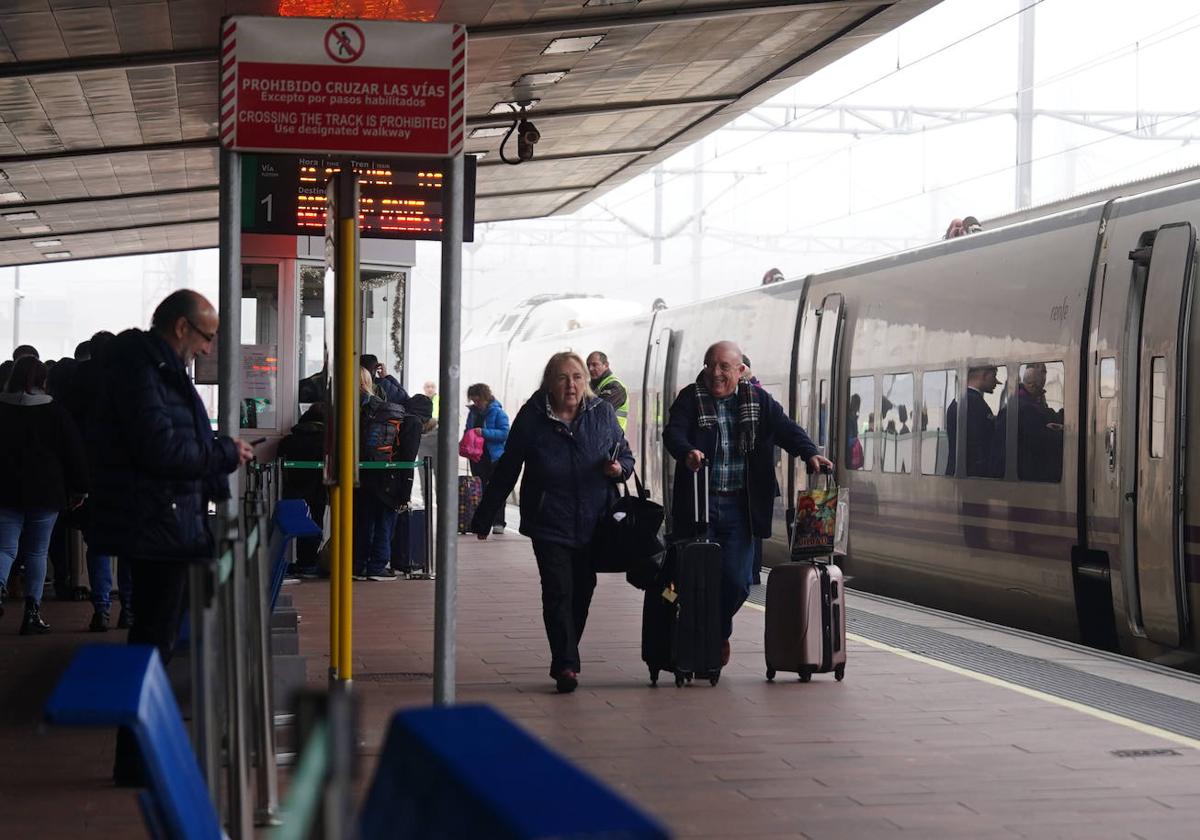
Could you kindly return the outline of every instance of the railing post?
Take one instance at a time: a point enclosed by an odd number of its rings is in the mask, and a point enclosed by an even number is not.
[[[274,711],[273,704],[269,586],[270,574],[264,575],[264,566],[269,560],[268,543],[269,539],[267,511],[269,494],[263,484],[270,468],[252,464],[250,468],[257,476],[257,493],[248,489],[245,510],[247,534],[253,529],[258,535],[257,550],[247,554],[249,628],[254,637],[253,642],[247,646],[252,694],[251,722],[256,763],[254,823],[261,826],[278,824],[278,787],[275,745]]]

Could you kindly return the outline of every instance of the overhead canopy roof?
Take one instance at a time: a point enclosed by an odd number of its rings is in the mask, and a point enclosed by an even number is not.
[[[217,240],[217,48],[219,20],[233,14],[332,16],[452,21],[469,26],[467,130],[507,127],[512,121],[489,113],[498,102],[539,98],[530,114],[543,135],[532,161],[508,167],[498,157],[499,136],[468,138],[467,152],[490,152],[479,165],[477,221],[525,218],[571,212],[646,170],[801,79],[936,4],[937,0],[765,0],[742,2],[675,0],[169,0],[5,0],[0,6],[0,126],[0,265],[45,262],[48,255],[68,251],[74,259],[216,246]],[[587,52],[542,54],[554,38],[603,35]],[[566,70],[558,83],[520,88],[514,85],[523,74]]]

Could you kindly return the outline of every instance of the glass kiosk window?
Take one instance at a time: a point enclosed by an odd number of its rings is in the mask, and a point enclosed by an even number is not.
[[[409,271],[405,268],[394,269],[365,267],[360,270],[360,301],[362,324],[362,345],[358,351],[376,355],[389,373],[401,381],[405,336],[405,309]],[[320,372],[324,363],[325,321],[324,301],[325,269],[323,265],[301,264],[300,269],[301,338],[301,378]]]
[[[241,428],[278,429],[277,394],[278,381],[279,269],[278,264],[244,264],[242,268],[241,330],[242,398],[240,408]]]

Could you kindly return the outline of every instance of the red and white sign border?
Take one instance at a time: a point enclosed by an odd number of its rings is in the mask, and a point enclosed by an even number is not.
[[[222,22],[219,123],[219,143],[228,148],[236,145],[238,75],[236,54],[237,36],[237,22],[234,17]],[[449,77],[450,89],[448,117],[449,137],[447,156],[452,157],[462,154],[465,138],[465,95],[467,34],[465,26],[453,23],[451,42],[453,53]]]

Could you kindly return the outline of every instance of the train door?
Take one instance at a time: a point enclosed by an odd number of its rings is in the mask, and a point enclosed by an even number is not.
[[[642,406],[642,452],[645,453],[643,475],[653,498],[661,499],[669,514],[670,508],[668,497],[670,485],[669,460],[662,439],[671,393],[670,389],[671,349],[673,330],[669,328],[661,328],[654,339],[649,353],[645,395]]]
[[[796,340],[794,366],[795,373],[794,398],[791,405],[794,419],[816,440],[816,428],[812,416],[813,374],[816,333],[821,311],[813,304],[808,303],[807,295],[800,313]],[[786,492],[786,520],[790,535],[791,524],[794,518],[794,505],[797,491],[804,478],[797,475],[798,462],[793,458],[790,462]]]
[[[839,459],[836,446],[842,437],[836,434],[836,402],[840,372],[838,362],[844,313],[843,296],[835,293],[824,297],[819,312],[813,370],[815,402],[814,408],[816,433],[812,437],[821,453],[837,463]]]
[[[1129,255],[1134,265],[1128,335],[1138,340],[1128,342],[1125,393],[1137,395],[1125,403],[1127,441],[1135,443],[1124,447],[1122,510],[1125,582],[1129,603],[1138,607],[1130,615],[1149,639],[1170,646],[1179,646],[1188,622],[1183,549],[1184,516],[1183,499],[1186,428],[1184,408],[1187,404],[1187,355],[1196,233],[1188,222],[1160,227],[1155,236]]]

